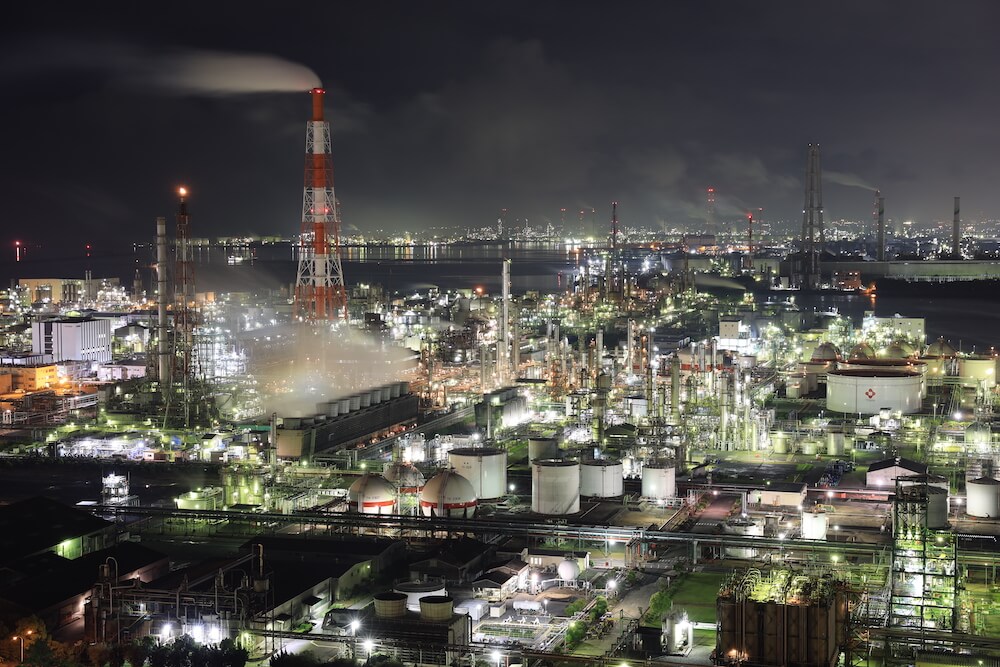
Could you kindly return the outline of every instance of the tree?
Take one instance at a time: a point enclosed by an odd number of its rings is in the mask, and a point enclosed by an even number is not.
[[[308,651],[298,654],[290,654],[283,651],[272,657],[269,663],[270,667],[319,667],[321,663],[312,653]]]

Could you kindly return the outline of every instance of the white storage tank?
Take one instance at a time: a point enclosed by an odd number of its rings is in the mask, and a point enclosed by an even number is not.
[[[440,580],[429,580],[427,581],[410,581],[398,583],[393,586],[393,592],[406,596],[405,607],[411,611],[419,611],[420,605],[420,600],[425,597],[434,596],[443,596],[447,595],[444,581]]]
[[[406,609],[407,595],[392,591],[386,591],[374,595],[374,605],[375,613],[378,618],[399,618],[405,616]]]
[[[449,460],[452,467],[461,475],[470,481],[476,496],[479,500],[496,499],[500,498],[507,492],[507,453],[504,449],[486,447],[478,448],[463,447],[452,449],[449,453]]]
[[[557,515],[572,514],[580,511],[580,464],[576,461],[556,459],[541,459],[532,461],[532,511],[540,514]]]
[[[339,412],[342,416],[348,414],[351,410],[351,404],[350,397],[346,397],[338,400],[339,408]]]
[[[392,386],[385,386],[380,388],[381,394],[381,398],[382,402],[386,402],[391,400],[393,391]]]
[[[788,447],[789,437],[787,433],[781,432],[776,432],[771,434],[771,441],[774,454],[788,454]]]
[[[368,514],[393,514],[396,497],[396,491],[392,484],[378,475],[366,474],[358,478],[348,489],[348,507],[352,511]]]
[[[528,462],[536,460],[557,458],[561,455],[556,438],[538,437],[529,438],[528,445]]]
[[[400,383],[393,383],[388,386],[390,391],[390,398],[398,398],[400,395]]]
[[[675,468],[671,464],[648,463],[642,467],[641,480],[641,497],[661,500],[676,497],[676,475]]]
[[[836,457],[845,455],[845,438],[843,432],[831,432],[827,434],[827,455]]]
[[[367,391],[358,394],[359,404],[360,409],[368,408],[371,404],[371,392]]]
[[[804,439],[801,444],[801,451],[803,455],[813,456],[817,453],[818,449],[818,442],[813,439]]]
[[[584,497],[611,498],[623,496],[624,467],[621,462],[608,459],[586,461],[581,464],[580,494]]]
[[[360,409],[361,405],[361,397],[358,393],[349,397],[350,405],[350,411],[356,411]]]
[[[960,357],[958,363],[958,370],[963,386],[970,387],[976,387],[983,386],[988,389],[996,386],[996,358],[989,356],[971,356],[967,357]]]
[[[420,495],[420,505],[424,516],[433,516],[467,518],[472,517],[476,511],[477,501],[471,482],[453,470],[447,470],[439,473],[426,483]]]
[[[430,596],[422,597],[419,602],[420,616],[422,621],[435,623],[450,622],[454,614],[454,600],[449,596]]]
[[[578,561],[574,558],[568,557],[558,564],[557,568],[557,572],[561,580],[565,582],[572,582],[578,580],[580,573],[580,567]]]
[[[826,540],[828,531],[829,519],[828,515],[825,511],[818,509],[803,511],[801,518],[801,531],[802,539],[811,540]]]
[[[328,418],[335,418],[339,416],[339,401],[331,401],[325,404],[325,413]]]
[[[921,405],[922,383],[921,375],[914,370],[891,369],[861,369],[853,368],[831,371],[827,376],[827,408],[832,411],[844,413],[878,414],[881,409],[897,410],[904,414],[909,414],[919,411]]]
[[[382,393],[380,389],[375,389],[368,392],[370,397],[370,405],[376,405],[382,402]]]
[[[966,483],[967,501],[966,510],[967,514],[975,517],[996,519],[1000,517],[1000,481],[989,477],[981,477]]]
[[[764,535],[764,523],[755,521],[747,517],[739,517],[723,524],[723,531],[725,534],[742,536],[761,537]],[[725,547],[724,552],[726,557],[744,559],[751,559],[755,558],[757,549],[750,547]]]

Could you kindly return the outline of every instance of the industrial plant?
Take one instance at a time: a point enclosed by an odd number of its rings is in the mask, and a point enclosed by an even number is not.
[[[889,259],[884,197],[875,195],[874,258],[854,261],[833,256],[824,215],[819,145],[807,146],[802,234],[786,244],[762,236],[762,212],[756,210],[724,232],[708,187],[706,231],[651,241],[623,224],[614,201],[606,238],[573,240],[562,208],[563,241],[514,237],[502,214],[495,228],[498,256],[457,277],[444,271],[412,287],[351,278],[350,253],[380,251],[344,242],[323,89],[314,88],[307,131],[300,234],[282,245],[293,253],[296,275],[266,289],[202,287],[198,254],[213,244],[197,235],[197,192],[180,188],[173,231],[162,216],[149,229],[155,281],[138,274],[132,288],[95,277],[21,281],[5,293],[1,385],[3,461],[49,476],[61,502],[37,497],[0,508],[7,579],[0,586],[1,607],[88,646],[189,638],[198,644],[236,646],[260,662],[308,643],[331,659],[388,656],[409,665],[708,664],[740,666],[938,665],[995,663],[1000,649],[1000,585],[996,580],[1000,523],[1000,440],[996,434],[998,355],[927,335],[936,325],[922,317],[879,314],[879,285],[906,277],[939,283],[1000,276],[998,262],[962,258],[966,243],[956,196],[951,243],[932,261]],[[547,285],[517,271],[530,257],[518,243],[555,242],[558,268]],[[226,267],[245,279],[254,261],[234,261],[226,244]],[[822,301],[834,295],[845,312]]]

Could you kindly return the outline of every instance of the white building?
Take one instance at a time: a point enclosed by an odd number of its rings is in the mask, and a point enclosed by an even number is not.
[[[900,457],[873,462],[869,467],[866,476],[866,486],[871,487],[888,489],[893,487],[898,476],[927,475],[927,465]]]
[[[69,360],[86,361],[105,363],[112,360],[112,322],[107,319],[75,318],[60,319],[36,322],[32,323],[32,353],[37,354],[50,354],[56,362]]]

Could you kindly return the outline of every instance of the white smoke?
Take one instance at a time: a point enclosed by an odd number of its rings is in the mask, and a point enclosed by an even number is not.
[[[256,93],[305,91],[321,85],[319,77],[308,67],[271,54],[213,51],[172,47],[159,49],[122,42],[104,41],[99,42],[78,38],[49,37],[9,44],[0,60],[0,78],[38,78],[51,73],[78,72],[93,74],[105,78],[108,86],[166,94],[217,96]]]
[[[849,173],[823,170],[823,178],[833,183],[849,187],[856,187],[872,191],[877,191],[876,187],[868,183],[859,176]]]
[[[272,55],[245,53],[233,53],[202,51],[189,51],[152,58],[147,64],[148,76],[146,80],[150,85],[181,94],[225,95],[232,94],[303,91],[322,86],[319,77],[308,67]]]

